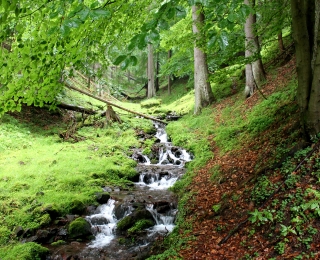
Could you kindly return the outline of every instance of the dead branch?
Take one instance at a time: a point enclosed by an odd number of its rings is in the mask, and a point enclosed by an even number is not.
[[[148,115],[147,115],[134,111],[128,109],[114,103],[101,98],[93,95],[89,93],[77,88],[72,86],[66,82],[64,82],[65,86],[70,89],[77,91],[83,94],[91,97],[107,104],[111,106],[116,107],[120,109],[128,112],[134,114],[138,115],[144,118],[148,119],[165,124],[167,124],[167,123],[163,121]]]

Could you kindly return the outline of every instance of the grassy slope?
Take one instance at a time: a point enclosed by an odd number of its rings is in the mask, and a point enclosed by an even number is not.
[[[7,115],[1,118],[0,131],[0,189],[1,193],[0,208],[0,259],[11,259],[15,258],[15,249],[17,241],[13,233],[15,227],[20,226],[24,229],[35,229],[47,225],[51,220],[47,212],[49,208],[55,210],[60,215],[75,212],[86,205],[95,204],[95,193],[101,191],[101,187],[106,185],[121,186],[129,182],[126,180],[136,173],[134,169],[136,163],[128,158],[131,147],[140,147],[141,145],[135,137],[135,129],[143,129],[147,131],[153,126],[149,121],[136,118],[127,114],[122,114],[123,124],[115,124],[111,127],[105,128],[90,126],[84,126],[74,135],[79,142],[75,142],[71,137],[68,142],[63,140],[58,136],[69,128],[68,123],[64,123],[62,118],[56,115],[51,115],[41,109],[25,108],[21,114]],[[15,259],[27,259],[25,255]],[[30,245],[26,245],[26,251],[30,249]]]

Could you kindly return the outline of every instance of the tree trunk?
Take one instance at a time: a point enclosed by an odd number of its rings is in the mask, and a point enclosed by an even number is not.
[[[195,42],[194,51],[194,78],[195,100],[195,106],[194,113],[199,114],[202,108],[207,106],[213,102],[214,98],[211,87],[209,83],[209,76],[206,55],[197,45],[197,42]],[[200,4],[192,6],[193,33],[196,35],[196,39],[199,40],[202,38],[201,33],[201,28],[204,23],[204,15],[201,8]]]
[[[285,49],[283,41],[282,32],[281,30],[278,34],[278,43],[280,52],[283,52]]]
[[[155,91],[158,92],[160,87],[159,82],[159,78],[158,74],[159,76],[160,64],[159,58],[159,54],[157,51],[156,58],[156,72],[155,87]]]
[[[315,137],[320,131],[320,61],[320,55],[319,51],[320,45],[320,28],[319,24],[320,20],[320,0],[311,1],[309,0],[291,0],[292,23],[296,54],[296,65],[298,80],[297,100],[300,108],[301,117],[301,123],[307,137]]]
[[[152,44],[148,44],[148,96],[146,97],[151,98],[155,96],[154,73],[154,69],[153,52],[153,48]]]
[[[168,92],[169,96],[171,93],[171,83],[172,85],[171,79],[171,75],[169,75],[168,78]],[[172,50],[169,50],[168,53],[168,61],[169,63],[172,55]]]
[[[245,57],[249,59],[254,56],[259,57],[252,62],[246,65],[246,81],[245,94],[247,98],[252,95],[257,87],[260,87],[265,79],[265,73],[262,62],[260,56],[260,48],[258,38],[254,32],[254,26],[256,22],[256,15],[251,13],[247,18],[245,25],[245,38],[246,36],[245,44]],[[255,0],[244,0],[244,4],[249,6],[254,7],[255,3]]]

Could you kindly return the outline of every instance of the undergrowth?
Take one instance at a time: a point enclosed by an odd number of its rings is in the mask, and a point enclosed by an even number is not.
[[[130,159],[131,148],[142,146],[135,136],[135,130],[142,129],[149,130],[152,126],[151,122],[130,116],[122,116],[124,123],[102,128],[100,127],[84,126],[75,133],[79,137],[77,142],[62,139],[60,133],[66,126],[59,117],[55,122],[51,122],[49,113],[37,118],[29,118],[27,122],[17,119],[7,114],[1,119],[0,130],[0,206],[0,259],[14,259],[13,255],[19,246],[18,241],[13,232],[16,227],[20,225],[23,229],[35,230],[52,222],[51,216],[47,213],[49,209],[59,216],[72,213],[77,214],[84,209],[84,205],[96,204],[96,193],[101,191],[103,186],[126,186],[131,178],[137,174],[135,170],[136,162]],[[25,257],[16,259],[37,259]]]

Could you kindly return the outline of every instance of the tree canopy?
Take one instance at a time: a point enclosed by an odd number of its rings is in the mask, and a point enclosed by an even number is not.
[[[237,0],[172,0],[162,1],[82,0],[50,1],[38,0],[34,1],[2,0],[0,10],[1,73],[0,78],[1,89],[0,114],[13,110],[19,110],[22,103],[39,106],[46,104],[55,105],[55,98],[64,86],[63,82],[77,70],[88,73],[92,64],[100,64],[94,72],[96,77],[103,76],[107,67],[112,64],[124,70],[138,64],[140,52],[146,52],[147,44],[153,44],[157,52],[173,50],[170,61],[162,60],[160,75],[188,76],[192,81],[194,68],[192,50],[194,45],[206,54],[209,76],[221,68],[237,63],[248,64],[259,58],[259,48],[252,48],[252,54],[245,59],[240,53],[245,51],[245,37],[243,28],[246,20],[250,14],[255,14],[256,22],[252,30],[253,35],[258,38],[262,48],[267,41],[276,37],[281,40],[283,29],[290,30],[291,19],[298,20],[294,13],[289,15],[290,6],[288,1],[260,1],[255,4],[254,0],[247,1]],[[191,6],[200,4],[204,19],[200,37],[192,34]],[[313,21],[309,20],[311,31],[317,27],[318,17]],[[296,3],[301,2],[292,0],[291,5],[294,12]],[[309,6],[315,6],[315,1],[310,1]],[[313,121],[317,121],[314,116],[308,115]],[[303,124],[308,124],[308,119],[304,119]],[[299,31],[298,27],[294,25],[294,30]],[[311,13],[314,9],[308,7]],[[314,41],[309,36],[308,41]],[[316,133],[318,128],[311,131]],[[301,105],[302,111],[306,107]],[[210,103],[204,102],[205,106]]]

